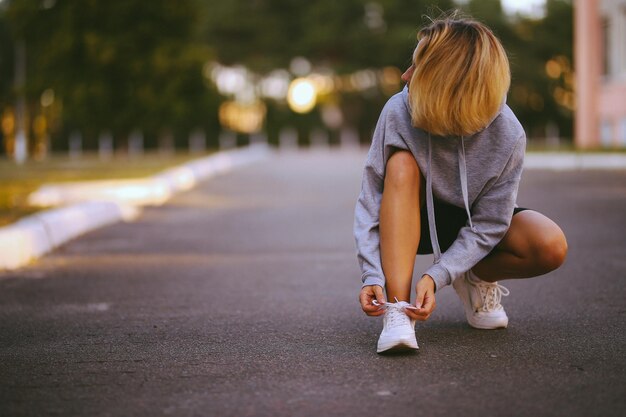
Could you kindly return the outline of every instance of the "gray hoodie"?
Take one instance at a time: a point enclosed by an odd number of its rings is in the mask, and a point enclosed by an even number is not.
[[[514,209],[522,170],[526,142],[524,130],[510,108],[505,103],[486,128],[469,137],[439,137],[412,126],[408,100],[408,89],[391,97],[384,107],[377,124],[364,169],[361,192],[356,205],[354,231],[363,285],[385,285],[385,277],[382,270],[379,245],[379,217],[386,163],[395,148],[411,151],[426,181],[426,200],[430,233],[435,262],[423,273],[433,277],[437,289],[442,288],[470,269],[490,252],[499,242],[508,230]],[[435,199],[466,209],[468,221],[459,233],[456,241],[442,254],[437,240],[433,203]]]

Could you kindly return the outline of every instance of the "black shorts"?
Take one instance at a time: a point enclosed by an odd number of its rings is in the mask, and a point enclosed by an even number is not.
[[[446,251],[453,243],[456,239],[461,228],[465,226],[468,222],[466,209],[452,205],[438,200],[434,200],[434,206],[437,235],[440,247],[442,253]],[[421,232],[420,241],[417,254],[432,254],[433,252],[428,222],[428,217],[426,203],[421,209]],[[513,215],[528,209],[520,207],[515,207]]]

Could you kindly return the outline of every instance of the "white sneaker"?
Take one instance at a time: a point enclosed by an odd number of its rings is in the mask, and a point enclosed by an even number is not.
[[[396,298],[396,303],[391,303],[387,302],[383,306],[386,310],[384,315],[383,324],[383,329],[379,338],[377,348],[377,353],[388,352],[397,352],[402,351],[417,350],[418,346],[415,334],[415,320],[412,320],[405,314],[404,309],[413,307],[408,303],[403,301],[399,302]]]
[[[491,283],[476,279],[470,276],[470,270],[454,281],[453,286],[464,304],[467,320],[472,327],[480,329],[487,329],[506,328],[508,325],[508,318],[505,311],[500,303],[501,297],[509,295],[509,290],[496,282]]]

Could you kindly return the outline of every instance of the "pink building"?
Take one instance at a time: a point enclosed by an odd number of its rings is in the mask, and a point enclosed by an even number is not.
[[[575,118],[575,143],[578,148],[626,148],[626,0],[575,0],[575,62],[577,93],[577,110]]]

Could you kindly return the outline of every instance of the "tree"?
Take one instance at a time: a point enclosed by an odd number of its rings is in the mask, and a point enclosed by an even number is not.
[[[471,0],[467,6],[469,13],[485,22],[501,40],[509,56],[512,75],[512,84],[507,103],[514,111],[531,138],[548,136],[548,126],[557,127],[561,137],[571,138],[573,125],[572,59],[573,19],[571,2],[566,0],[547,0],[545,17],[539,19],[520,16],[509,17],[504,14],[499,0]],[[547,65],[557,66],[552,75],[556,78],[552,78],[547,72]],[[553,65],[547,63],[554,59]]]
[[[197,4],[191,0],[172,2],[164,0],[151,1],[129,0],[123,2],[77,1],[59,1],[48,8],[41,7],[39,2],[11,2],[7,11],[9,19],[14,22],[13,31],[15,38],[25,38],[28,52],[28,78],[27,91],[33,102],[44,89],[52,88],[63,104],[63,118],[66,126],[95,134],[103,130],[111,130],[122,139],[135,128],[156,132],[161,129],[182,129],[214,123],[216,110],[216,96],[204,86],[202,67],[211,57],[209,49],[197,41]]]

